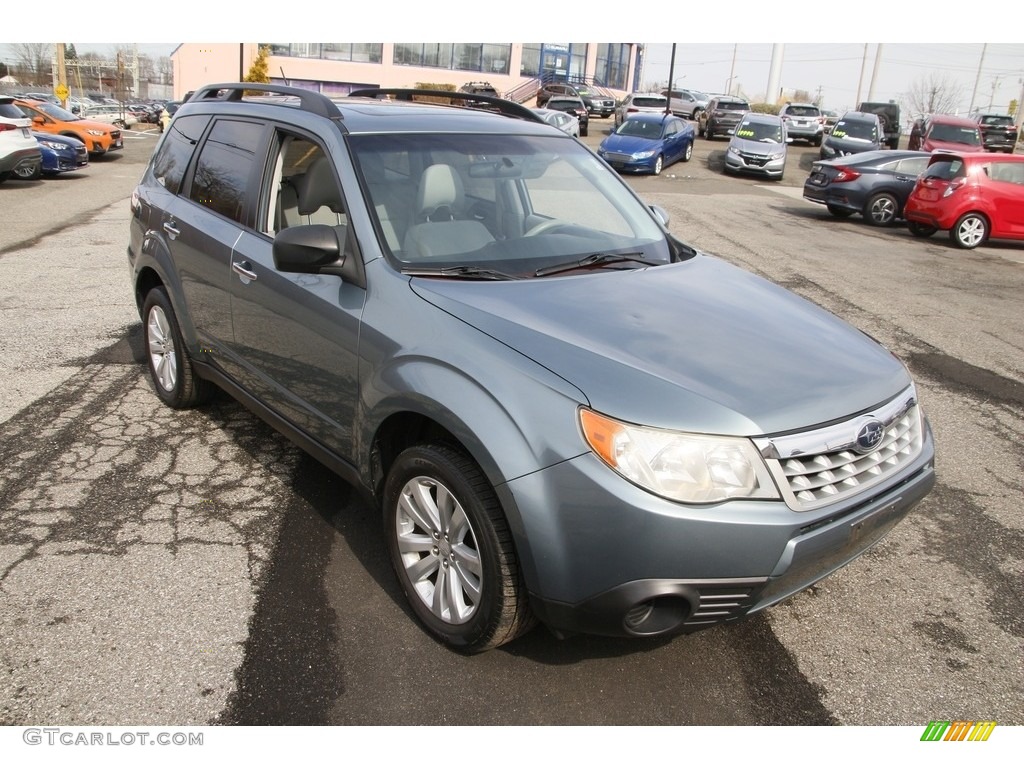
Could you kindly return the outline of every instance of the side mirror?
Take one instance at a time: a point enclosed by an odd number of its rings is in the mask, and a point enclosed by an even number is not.
[[[347,282],[362,287],[366,287],[362,262],[355,252],[346,253],[347,225],[332,226],[321,224],[312,224],[286,228],[278,233],[274,239],[272,250],[275,268],[282,272],[337,275]]]
[[[652,203],[649,207],[657,219],[664,227],[668,227],[670,220],[670,214],[662,207]]]

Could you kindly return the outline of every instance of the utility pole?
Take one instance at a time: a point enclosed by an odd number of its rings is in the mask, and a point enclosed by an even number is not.
[[[56,61],[57,66],[56,69],[57,83],[54,89],[55,95],[60,99],[62,108],[67,108],[67,101],[69,94],[67,86],[67,81],[65,55],[65,43],[56,43],[55,47]]]
[[[666,103],[665,114],[668,115],[672,114],[672,104],[674,80],[674,70],[676,54],[676,44],[672,43],[672,49],[668,81],[668,90],[666,98]]]
[[[877,44],[875,60],[871,76],[867,101],[871,102],[875,101],[875,87],[877,78],[881,63],[882,53],[882,43]]]
[[[861,95],[863,83],[863,79],[866,66],[868,44],[865,42],[863,52],[861,69],[858,81],[856,103],[858,107],[861,102]]]
[[[732,95],[732,89],[734,82],[738,43],[734,43],[734,48],[729,79],[726,84],[726,95]]]
[[[971,96],[968,114],[974,112],[975,100],[981,76],[983,64],[987,47],[987,43],[984,43],[982,49],[975,81]]]

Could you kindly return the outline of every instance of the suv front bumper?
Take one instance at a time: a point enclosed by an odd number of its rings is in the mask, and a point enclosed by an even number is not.
[[[530,551],[520,553],[536,616],[557,634],[587,633],[614,636],[648,636],[690,632],[758,612],[810,586],[865,553],[910,512],[935,484],[934,447],[929,428],[920,455],[899,473],[867,495],[809,513],[796,513],[781,502],[732,501],[716,505],[686,506],[655,497],[625,481],[590,454],[511,482],[502,490],[504,503],[524,511],[520,520]]]

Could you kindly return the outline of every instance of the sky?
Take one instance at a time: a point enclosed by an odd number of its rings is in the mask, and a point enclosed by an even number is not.
[[[206,0],[175,0],[173,13],[161,13],[159,24],[144,23],[145,37],[139,51],[154,57],[170,54],[179,42],[301,41],[398,42],[411,40],[509,42],[536,41],[647,41],[642,85],[666,85],[672,54],[670,34],[683,42],[676,42],[674,78],[677,86],[716,92],[726,91],[730,74],[747,98],[760,100],[767,90],[773,43],[782,45],[782,68],[779,83],[784,92],[804,90],[829,109],[855,108],[858,94],[866,101],[874,79],[873,101],[899,100],[923,78],[938,77],[959,95],[958,111],[965,112],[972,106],[1006,111],[1013,99],[1020,100],[1024,81],[1024,38],[1018,25],[979,19],[977,33],[960,17],[953,24],[942,19],[942,13],[922,14],[920,4],[877,0],[861,0],[855,5],[821,3],[809,8],[764,14],[763,5],[737,0],[714,9],[698,9],[692,4],[672,3],[619,6],[612,0],[606,6],[581,9],[578,4],[517,0],[499,20],[477,0],[449,0],[431,6],[432,13],[379,13],[387,5],[375,4],[333,12],[312,11],[264,20],[256,14],[239,15],[228,7],[215,8]],[[118,18],[84,18],[71,0],[50,0],[57,7],[65,5],[76,19],[73,35],[80,40],[134,39],[140,23],[128,13]],[[34,23],[34,11],[27,2],[5,9],[4,29],[39,30],[52,37],[55,27]],[[74,43],[79,52],[113,53],[115,43]],[[37,36],[0,42],[0,60],[11,61],[9,43],[43,41]],[[879,44],[883,48],[877,72],[874,67]]]

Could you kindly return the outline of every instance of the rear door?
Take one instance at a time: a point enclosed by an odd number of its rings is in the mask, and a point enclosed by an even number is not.
[[[992,209],[992,237],[1024,238],[1024,162],[1013,162],[1006,160],[994,159],[987,167],[988,178],[983,181]]]

